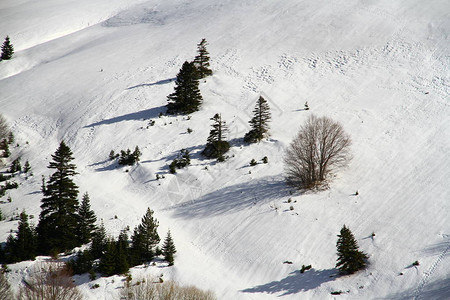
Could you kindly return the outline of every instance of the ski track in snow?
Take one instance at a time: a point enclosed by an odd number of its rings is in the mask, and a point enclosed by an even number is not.
[[[413,300],[415,300],[420,299],[421,295],[422,292],[425,286],[426,285],[441,262],[445,257],[450,250],[450,240],[447,244],[447,246],[441,253],[435,261],[431,264],[430,268],[426,271],[422,277],[422,278],[418,285],[413,294]]]

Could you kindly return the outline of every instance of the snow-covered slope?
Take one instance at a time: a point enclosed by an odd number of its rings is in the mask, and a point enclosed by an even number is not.
[[[41,176],[52,173],[45,166],[63,138],[73,150],[79,175],[75,178],[82,192],[89,191],[93,208],[113,236],[129,224],[132,229],[139,222],[147,207],[151,207],[159,221],[161,237],[170,228],[178,250],[174,268],[149,267],[132,269],[133,276],[162,273],[181,282],[212,290],[221,299],[329,299],[332,291],[344,290],[339,299],[444,299],[449,294],[450,200],[450,71],[450,4],[446,1],[395,0],[277,1],[273,0],[117,1],[72,1],[68,0],[8,1],[0,3],[0,29],[3,36],[9,35],[17,51],[13,60],[0,62],[0,111],[10,122],[21,146],[13,152],[31,163],[34,175],[10,193],[13,201],[0,206],[5,215],[24,209],[36,219],[39,214]],[[283,152],[299,127],[311,113],[328,116],[342,123],[353,140],[353,160],[348,168],[340,172],[326,191],[295,194],[283,181]],[[207,39],[214,75],[200,85],[205,104],[189,120],[182,116],[157,118],[174,86],[173,80],[184,61],[194,59],[197,43],[203,38]],[[361,249],[369,254],[370,267],[349,277],[337,277],[335,268],[337,235],[343,224],[348,225],[357,238]],[[228,123],[232,148],[227,162],[218,163],[200,157],[209,131],[209,119],[218,111]],[[248,146],[242,143],[255,102],[260,94],[267,98],[272,112],[270,140]],[[141,162],[135,167],[118,168],[106,159],[110,151],[136,147],[142,150]],[[97,279],[102,289],[89,289],[89,283],[80,279],[80,286],[88,299],[110,299],[116,292],[121,280]],[[182,147],[193,152],[192,165],[174,175],[168,174],[167,166]],[[3,242],[16,223],[3,221],[0,225],[0,237]],[[23,263],[12,267],[11,280],[18,280],[25,270]],[[251,158],[259,160],[268,155],[269,163],[249,167]],[[313,269],[301,275],[298,269],[312,263]],[[156,174],[164,174],[166,179],[155,180]],[[311,110],[302,111],[306,100]],[[156,124],[147,128],[149,118]],[[421,266],[410,267],[416,259]]]

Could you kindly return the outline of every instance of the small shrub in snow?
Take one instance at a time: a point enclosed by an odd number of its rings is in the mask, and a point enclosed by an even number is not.
[[[262,162],[265,164],[269,163],[268,162],[268,158],[266,155],[264,158],[263,156]]]
[[[290,206],[290,209],[291,211],[295,209],[294,208],[293,206]]]
[[[419,261],[416,260],[416,261],[412,263],[412,266],[419,266],[420,265]]]
[[[169,166],[170,173],[174,174],[176,173],[176,169],[180,169],[190,165],[190,154],[188,150],[186,149],[182,149],[178,155],[176,159],[175,158]]]
[[[92,287],[89,288],[94,289],[98,288],[101,286],[97,283],[96,283],[90,286]]]
[[[301,273],[305,273],[304,272],[311,269],[313,267],[311,265],[305,266],[306,265],[302,265],[302,267],[300,271]]]
[[[187,133],[190,134],[194,131],[190,128],[187,128]]]
[[[308,102],[306,101],[304,106],[304,110],[309,110]]]
[[[250,166],[256,166],[257,164],[256,160],[254,159],[253,158],[250,162]]]

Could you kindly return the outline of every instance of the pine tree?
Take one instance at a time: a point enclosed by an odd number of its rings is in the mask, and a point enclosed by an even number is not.
[[[210,60],[209,54],[206,48],[207,44],[207,43],[206,39],[202,39],[200,43],[197,45],[198,49],[197,50],[198,54],[194,59],[194,64],[197,70],[197,78],[200,79],[204,78],[208,76],[212,75],[212,71],[210,68],[209,60]]]
[[[91,210],[90,205],[90,199],[87,192],[83,195],[81,204],[78,210],[78,219],[77,234],[80,244],[84,244],[89,242],[92,236],[93,231],[95,230],[95,226],[96,218],[94,211]]]
[[[226,140],[225,142],[227,130],[226,122],[222,121],[221,114],[218,113],[213,116],[215,117],[209,119],[213,121],[212,128],[209,135],[207,139],[207,143],[206,147],[202,153],[205,156],[209,158],[218,158],[219,162],[224,160],[223,154],[227,152],[231,146],[229,144]]]
[[[171,94],[167,97],[169,102],[167,105],[167,113],[172,114],[187,114],[192,113],[199,110],[199,108],[202,102],[202,97],[200,93],[198,85],[199,85],[198,79],[196,77],[196,68],[193,62],[188,62],[186,61],[183,65],[180,71],[177,76],[175,83],[176,84],[174,93]]]
[[[76,166],[69,162],[73,161],[72,152],[68,146],[62,141],[59,147],[52,157],[53,161],[49,164],[48,168],[57,170],[50,177],[44,192],[44,197],[42,200],[40,217],[37,229],[38,233],[39,252],[43,254],[47,254],[54,251],[65,251],[79,245],[78,239],[76,236],[76,230],[78,222],[78,202],[77,198],[78,192],[78,186],[73,182],[72,177],[76,174],[75,170]]]
[[[8,238],[6,247],[9,257],[9,262],[16,262],[18,261],[34,259],[36,255],[37,245],[37,241],[35,229],[28,223],[28,215],[23,211],[19,217],[19,221],[17,233],[15,239],[12,235]]]
[[[361,269],[365,268],[368,256],[364,253],[358,250],[357,242],[349,228],[344,225],[340,232],[340,234],[337,243],[337,253],[338,257],[337,261],[336,266],[340,271],[341,274],[351,274]]]
[[[116,241],[113,241],[115,240],[111,238],[106,241],[106,246],[105,251],[100,258],[98,269],[102,274],[107,276],[111,276],[115,274],[116,264],[117,252],[116,245]]]
[[[153,211],[149,208],[148,208],[139,225],[135,229],[132,238],[132,249],[131,247],[132,255],[132,262],[136,265],[145,262],[151,261],[153,258],[155,253],[154,251],[156,246],[159,242],[160,238],[158,234],[157,229],[159,225],[158,221],[153,217]]]
[[[164,258],[169,264],[169,266],[172,266],[174,263],[174,254],[176,253],[176,249],[172,238],[171,235],[170,230],[169,230],[166,237],[162,248],[162,252],[164,256]]]
[[[11,59],[14,52],[14,49],[12,44],[11,44],[9,36],[8,35],[5,39],[3,44],[1,48],[2,52],[1,53],[1,60],[9,60]]]
[[[106,230],[102,221],[100,225],[95,231],[94,230],[92,237],[92,241],[90,249],[91,254],[94,259],[97,259],[101,257],[106,250],[107,244],[107,239]]]
[[[129,245],[128,236],[124,230],[123,229],[119,235],[116,245],[116,249],[117,253],[115,263],[115,268],[114,270],[115,274],[121,274],[126,273],[129,269],[129,265],[128,261],[129,261],[128,255],[129,251]]]
[[[244,141],[248,143],[253,143],[258,142],[264,138],[267,133],[269,129],[268,122],[270,121],[271,117],[270,109],[266,100],[262,97],[261,95],[257,101],[254,111],[253,109],[254,116],[249,122],[252,129],[246,134],[245,133]]]

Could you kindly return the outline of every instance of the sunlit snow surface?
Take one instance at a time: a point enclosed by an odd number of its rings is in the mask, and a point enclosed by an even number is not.
[[[147,207],[151,207],[160,223],[159,233],[163,238],[170,227],[178,251],[173,268],[159,262],[156,266],[138,266],[131,270],[134,279],[151,273],[214,291],[219,299],[331,299],[331,291],[343,291],[338,299],[446,299],[450,293],[450,95],[450,2],[442,0],[334,0],[227,0],[162,1],[102,0],[2,0],[0,4],[0,39],[9,35],[16,50],[13,60],[0,62],[0,111],[11,124],[20,147],[11,151],[31,163],[34,177],[19,179],[21,187],[8,193],[14,201],[0,205],[7,218],[24,209],[39,221],[41,176],[52,174],[47,166],[60,141],[64,139],[73,151],[79,175],[74,178],[81,192],[89,192],[93,208],[112,236],[128,225],[132,228],[139,223]],[[353,162],[335,177],[324,191],[292,194],[283,177],[283,152],[300,126],[311,113],[328,116],[340,122],[352,138]],[[183,116],[159,117],[174,86],[173,80],[185,60],[192,60],[196,53],[196,44],[203,38],[207,39],[214,75],[201,83],[204,106],[189,119]],[[338,277],[335,267],[337,234],[344,223],[352,230],[362,250],[369,254],[370,267],[352,276]],[[210,118],[218,111],[227,123],[232,147],[225,163],[217,163],[201,156],[209,131]],[[271,136],[267,141],[247,146],[242,141],[259,94],[267,99],[272,111]],[[87,275],[75,277],[86,299],[110,299],[116,296],[123,283],[119,277],[102,278],[90,283]],[[133,149],[137,144],[143,153],[139,165],[121,168],[108,160],[109,150]],[[189,149],[193,156],[192,165],[172,176],[166,167],[183,147]],[[10,266],[9,278],[15,288],[35,263],[24,262]],[[17,227],[17,221],[1,221],[0,226],[1,241],[6,241],[9,231]],[[313,269],[301,274],[299,268],[312,264]],[[252,158],[260,161],[256,167],[248,166]],[[99,283],[100,289],[89,289],[92,283]],[[261,162],[264,155],[269,158],[268,165]],[[156,174],[164,175],[165,179],[156,181]],[[307,100],[311,110],[302,110]],[[410,266],[416,259],[421,263],[416,267]],[[149,119],[156,124],[147,128]]]

